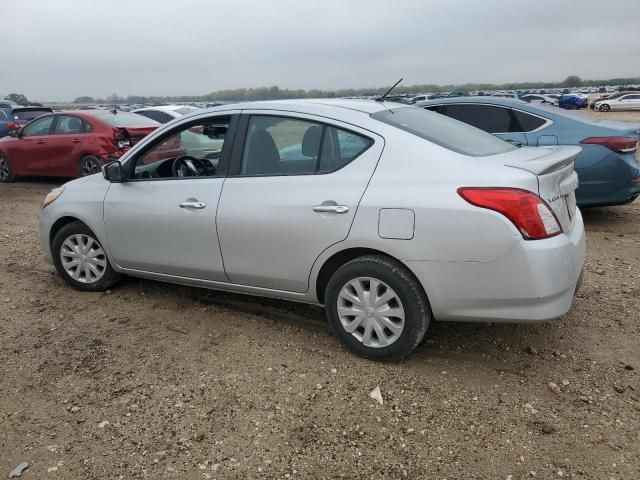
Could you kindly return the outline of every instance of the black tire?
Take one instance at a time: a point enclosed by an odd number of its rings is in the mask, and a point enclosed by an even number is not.
[[[16,178],[14,174],[12,169],[11,164],[7,157],[0,155],[0,183],[7,183],[15,181]]]
[[[329,280],[325,293],[325,308],[327,317],[333,330],[343,344],[354,353],[368,359],[380,361],[392,361],[401,359],[414,350],[424,338],[432,316],[428,300],[419,282],[411,272],[399,262],[382,255],[368,255],[351,260],[338,269]],[[394,291],[399,299],[404,310],[404,326],[398,338],[390,345],[373,347],[367,346],[353,334],[345,330],[338,313],[338,303],[341,290],[351,281],[363,277],[370,277],[386,284]]]
[[[603,104],[599,106],[599,111],[603,112],[607,112],[610,111],[610,106],[607,104]]]
[[[82,278],[76,279],[71,276],[65,269],[62,262],[62,252],[63,244],[66,240],[75,235],[82,235],[90,238],[100,247],[102,246],[94,233],[83,223],[79,221],[75,221],[66,225],[59,230],[53,239],[51,247],[53,262],[59,276],[68,284],[74,288],[81,291],[103,291],[115,285],[120,279],[121,275],[114,271],[106,255],[102,255],[100,260],[105,262],[104,270],[101,277],[94,282],[86,281],[82,281]]]
[[[78,176],[81,177],[92,175],[101,172],[101,164],[98,158],[94,156],[90,155],[86,155],[80,159],[78,166]]]

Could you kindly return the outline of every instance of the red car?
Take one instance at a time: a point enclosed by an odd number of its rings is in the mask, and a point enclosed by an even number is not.
[[[9,182],[22,175],[77,177],[89,175],[99,172],[102,165],[121,156],[131,146],[158,127],[159,123],[141,115],[125,112],[114,113],[107,110],[78,111],[60,112],[39,117],[20,129],[11,131],[9,136],[0,139],[0,182]]]

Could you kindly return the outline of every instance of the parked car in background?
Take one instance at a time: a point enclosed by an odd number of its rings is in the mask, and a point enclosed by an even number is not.
[[[47,114],[32,121],[20,129],[12,130],[8,136],[0,139],[0,182],[10,182],[23,175],[71,177],[77,177],[89,175],[99,172],[102,165],[120,156],[129,148],[160,125],[158,122],[137,114],[122,112],[114,113],[104,110],[85,110]]]
[[[422,341],[431,320],[496,321],[542,321],[560,316],[569,309],[581,278],[585,252],[584,227],[573,193],[578,181],[572,166],[578,147],[518,148],[480,130],[432,112],[388,102],[335,100],[253,102],[227,106],[179,119],[139,143],[118,160],[104,166],[102,174],[68,183],[46,195],[39,220],[43,254],[67,283],[78,290],[99,291],[112,287],[123,273],[176,283],[325,305],[328,319],[337,336],[354,352],[370,359],[398,359],[408,354]],[[223,132],[223,146],[217,158],[168,152],[166,143],[176,144],[185,132]],[[281,150],[300,144],[306,159],[283,160]],[[344,136],[349,136],[350,150],[343,150]]]
[[[628,93],[614,98],[609,98],[595,103],[594,108],[605,113],[611,110],[640,110],[640,93]]]
[[[586,108],[588,105],[588,99],[579,95],[573,94],[564,94],[559,97],[558,102],[558,107],[565,109],[577,109]]]
[[[174,119],[190,113],[196,112],[202,110],[199,108],[194,106],[182,105],[168,105],[164,106],[145,107],[134,110],[134,112],[157,121],[160,123],[166,123]]]
[[[606,93],[591,98],[590,101],[589,108],[591,109],[595,109],[595,104],[604,100],[609,99],[614,99],[632,92],[622,91],[620,92]]]
[[[542,94],[526,94],[522,96],[521,95],[520,99],[529,103],[540,103],[547,104],[555,106],[558,106],[558,100],[550,96]]]
[[[528,103],[514,99],[490,97],[472,97],[465,99],[445,99],[421,102],[417,105],[467,123],[518,145],[529,146],[563,145],[580,146],[582,150],[576,160],[575,168],[581,183],[576,193],[577,204],[582,207],[626,204],[634,200],[640,193],[640,166],[637,159],[638,142],[640,129],[638,125],[589,119],[570,112],[539,104]]]
[[[25,125],[30,121],[42,115],[52,112],[52,109],[47,107],[27,106],[10,106],[4,108],[0,105],[0,138],[8,135],[10,131],[18,129]]]

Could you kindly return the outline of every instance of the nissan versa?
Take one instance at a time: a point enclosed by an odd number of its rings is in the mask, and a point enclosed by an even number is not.
[[[513,322],[549,320],[567,313],[581,281],[585,251],[584,227],[573,193],[579,184],[573,166],[580,147],[516,147],[490,134],[453,119],[423,109],[376,101],[302,100],[229,105],[188,115],[160,127],[117,160],[103,166],[102,174],[80,178],[48,193],[41,208],[40,231],[44,254],[67,283],[80,290],[100,291],[111,287],[125,274],[175,283],[322,304],[335,334],[354,352],[370,359],[399,359],[413,350],[422,340],[431,320]]]

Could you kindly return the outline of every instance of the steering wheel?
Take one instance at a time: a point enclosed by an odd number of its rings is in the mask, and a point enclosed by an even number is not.
[[[203,176],[209,174],[210,166],[206,164],[203,160],[187,155],[183,155],[175,159],[172,164],[172,171],[173,177]]]

